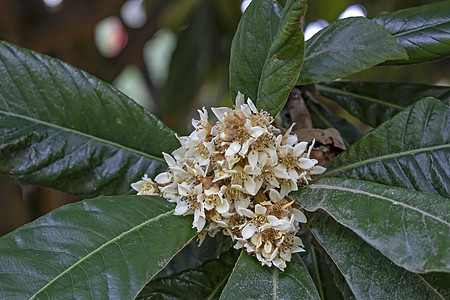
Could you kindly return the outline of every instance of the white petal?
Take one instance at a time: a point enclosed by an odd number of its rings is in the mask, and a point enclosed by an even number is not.
[[[284,166],[278,165],[273,169],[274,176],[281,179],[288,179],[290,178],[288,173],[286,172],[286,168]]]
[[[256,232],[257,230],[256,226],[251,223],[249,223],[243,228],[242,232],[242,236],[244,239],[248,239],[252,237]]]
[[[271,226],[275,226],[281,224],[282,224],[281,220],[280,220],[276,217],[272,215],[268,215],[267,218],[267,219],[270,223]]]
[[[268,131],[259,126],[254,126],[249,129],[250,133],[251,134],[253,138],[257,139],[258,138],[263,134]]]
[[[286,137],[289,135],[293,128],[296,124],[297,123],[292,123],[291,125],[287,130],[284,135]]]
[[[211,108],[212,111],[220,122],[224,123],[224,114],[227,112],[231,111],[231,109],[226,107],[218,107],[216,108],[215,107]]]
[[[248,99],[247,104],[248,102],[248,105],[252,111],[254,113],[258,113],[258,111],[256,107],[251,99]]]
[[[270,254],[272,251],[272,243],[268,242],[270,243],[265,243],[264,246],[264,250],[265,252]]]
[[[173,157],[170,155],[166,153],[162,152],[163,155],[165,160],[169,167],[176,167],[176,163]]]
[[[186,213],[188,209],[187,203],[183,201],[179,201],[177,205],[174,212],[174,215],[182,215]]]
[[[299,156],[304,153],[304,152],[306,149],[308,143],[306,142],[301,142],[299,143],[295,146],[293,151],[293,155],[298,157]]]
[[[254,150],[253,150],[248,154],[248,158],[249,164],[252,168],[255,168],[258,161],[258,152]]]
[[[163,185],[171,182],[171,179],[168,172],[164,172],[159,174],[155,177],[155,182],[156,182]]]
[[[239,108],[245,116],[247,118],[249,118],[252,113],[250,107],[247,105],[242,105],[240,106],[239,107]]]
[[[302,247],[304,246],[300,238],[298,237],[294,237],[294,242],[292,248],[291,253],[303,252],[305,251]]]
[[[252,218],[254,215],[254,213],[250,210],[246,208],[240,208],[239,212],[238,213],[240,212],[241,214],[239,215],[243,215],[249,218]]]
[[[247,193],[254,196],[255,195],[257,191],[256,190],[256,184],[252,177],[248,177],[244,182],[245,190],[246,188]]]
[[[259,165],[261,168],[265,166],[267,162],[269,157],[268,153],[264,152],[262,153],[260,153],[258,157],[258,161]]]
[[[230,144],[228,148],[225,152],[225,156],[227,156],[227,157],[235,154],[238,153],[241,148],[241,144],[237,142],[234,142]]]
[[[305,170],[312,168],[314,165],[314,164],[313,160],[306,158],[300,158],[298,164],[299,167]]]
[[[255,214],[260,214],[258,215],[265,214],[267,210],[264,206],[263,206],[259,204],[258,203],[255,207]]]
[[[297,136],[295,135],[289,135],[286,142],[289,145],[294,145],[298,140]]]
[[[279,224],[278,224],[272,227],[275,229],[280,231],[284,231],[288,230],[291,226],[290,222],[286,220],[280,220]]]
[[[203,217],[202,217],[198,219],[198,221],[193,223],[193,228],[196,227],[198,232],[202,230],[204,228],[206,221]]]
[[[237,104],[235,104],[237,108],[241,107],[244,103],[244,96],[239,90],[238,93],[236,97],[235,102]]]
[[[245,165],[243,170],[246,174],[251,175],[257,176],[261,174],[261,169],[257,167],[253,168],[249,165]]]
[[[270,189],[269,193],[269,197],[272,202],[276,203],[282,200],[282,199],[279,192],[278,191],[274,189]]]
[[[294,208],[292,213],[293,213],[295,221],[302,223],[306,223],[307,221],[306,216],[299,210]]]
[[[326,168],[318,165],[316,166],[315,166],[311,169],[310,174],[315,175],[324,173],[326,170]]]
[[[183,182],[182,184],[178,184],[178,191],[179,195],[183,196],[187,196],[190,192],[190,187],[187,183]]]
[[[227,213],[229,209],[229,204],[227,200],[225,199],[223,199],[222,203],[216,206],[216,211],[221,214]]]
[[[244,156],[247,154],[250,144],[254,142],[255,140],[255,139],[251,137],[252,138],[247,139],[242,146],[242,148],[239,153],[239,155]]]
[[[309,159],[310,155],[310,154],[312,150],[315,143],[315,139],[313,139],[311,144],[308,150],[307,156]]]

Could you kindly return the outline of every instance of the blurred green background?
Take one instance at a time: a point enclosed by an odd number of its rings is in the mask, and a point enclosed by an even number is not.
[[[182,135],[190,131],[190,119],[197,114],[196,110],[203,106],[231,105],[232,101],[228,94],[228,67],[231,42],[243,10],[249,1],[235,0],[26,0],[1,0],[0,5],[0,39],[61,59],[110,83],[156,115],[167,125]],[[61,205],[80,200],[67,194],[42,187],[20,186],[0,174],[0,236]],[[414,0],[402,1],[380,0],[371,1],[329,0],[317,0],[308,2],[308,11],[304,20],[305,36],[309,37],[322,27],[342,17],[362,15],[371,18],[388,12],[438,1]],[[386,81],[450,85],[450,58],[430,63],[398,67],[378,67],[351,76],[350,80]]]

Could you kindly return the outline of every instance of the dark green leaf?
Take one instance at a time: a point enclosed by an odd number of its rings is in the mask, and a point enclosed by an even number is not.
[[[450,198],[450,107],[436,99],[426,98],[413,105],[389,121],[384,123],[376,129],[370,132],[346,151],[337,156],[329,165],[326,175],[331,176],[345,177],[381,183],[391,186],[403,187]]]
[[[319,211],[315,213],[313,218],[309,219],[308,224],[315,237],[320,243],[330,256],[343,275],[351,289],[356,299],[444,299],[444,297],[437,292],[417,274],[411,273],[397,266],[369,245],[362,240],[354,233],[350,230],[340,225],[324,213]]]
[[[177,254],[163,270],[157,274],[157,276],[153,279],[167,277],[176,273],[191,269],[196,269],[202,264],[209,260],[217,259],[221,254],[231,249],[233,245],[232,239],[228,236],[223,235],[220,231],[213,238],[208,235],[207,234],[200,248],[197,240],[193,240]]]
[[[308,102],[307,105],[310,113],[314,128],[319,128],[323,129],[330,128],[334,128],[338,130],[346,147],[348,147],[355,142],[361,138],[364,134],[357,127],[350,123],[345,119],[338,116],[332,113],[323,105],[319,103]]]
[[[435,271],[450,272],[450,214],[450,202],[448,198],[423,193],[402,188],[391,187],[379,184],[350,179],[332,178],[325,178],[303,188],[298,192],[290,193],[292,197],[309,211],[324,210],[340,223],[354,231],[364,240],[377,249],[396,264],[410,271],[423,273]]]
[[[404,47],[409,56],[409,60],[403,60],[388,62],[386,64],[407,64],[424,62],[444,58],[450,55],[450,1],[444,1],[422,6],[404,9],[380,16],[373,20],[383,26],[394,36],[399,44]]]
[[[299,20],[306,10],[306,1],[300,0],[287,0],[283,9],[277,1],[267,0],[259,0],[251,3],[242,17],[232,43],[230,63],[230,88],[233,99],[239,91],[256,102],[257,106],[267,111],[274,116],[279,112],[286,102],[290,92],[298,78],[303,61],[304,47],[304,40]]]
[[[354,300],[351,291],[342,275],[329,256],[321,246],[314,238],[307,228],[301,228],[307,231],[308,241],[305,245],[305,254],[302,258],[312,277],[322,299],[347,300]],[[311,213],[305,212],[308,219],[312,217]],[[304,239],[300,233],[302,240]]]
[[[440,294],[446,299],[450,299],[450,274],[448,273],[428,273],[426,274],[421,274],[420,276],[426,281]]]
[[[314,299],[320,299],[312,280],[303,262],[298,254],[293,255],[291,262],[287,263],[287,267],[284,272],[280,271],[275,267],[261,266],[257,259],[242,251],[234,269],[222,293],[220,299]]]
[[[100,197],[61,207],[7,235],[0,239],[0,299],[116,299],[133,299],[147,282],[170,261],[170,260],[196,233],[191,227],[192,218],[173,216],[174,206],[162,198],[151,196],[116,196],[114,197]]]
[[[383,27],[370,20],[359,17],[357,18],[348,18],[336,21],[323,29],[306,42],[305,59],[298,82],[298,84],[305,84],[314,82],[327,81],[345,77],[372,67],[384,61],[395,59],[406,59],[407,56],[405,51]]]
[[[316,240],[312,236],[311,242],[314,246],[314,251],[317,256],[316,262],[314,262],[318,264],[318,269],[322,278],[322,284],[323,286],[325,299],[337,299],[354,300],[355,298],[343,275],[342,274],[331,258]],[[330,285],[330,279],[333,283],[334,287]],[[308,220],[311,214],[307,214]],[[331,295],[330,292],[335,292]]]
[[[21,183],[47,185],[76,195],[125,194],[130,190],[130,183],[139,179],[145,173],[152,177],[166,168],[161,152],[170,152],[179,145],[175,135],[151,114],[109,85],[89,75],[58,60],[4,43],[0,42],[0,131],[0,171]]]
[[[159,298],[160,299],[218,299],[222,290],[226,283],[232,271],[236,261],[239,255],[239,251],[234,250],[222,254],[219,259],[208,261],[203,264],[197,269],[184,271],[165,278],[161,278],[151,281],[141,292],[137,298],[142,300]]]
[[[175,128],[185,129],[186,125],[186,112],[190,110],[198,92],[204,80],[211,65],[212,54],[214,50],[213,45],[219,44],[219,42],[213,43],[214,39],[218,36],[210,5],[210,1],[198,1],[200,2],[191,18],[189,25],[186,29],[181,32],[171,61],[168,78],[163,90],[160,104],[161,113],[169,117]]]
[[[408,84],[390,83],[368,82],[352,82],[338,81],[324,84],[317,84],[316,89],[320,94],[335,101],[350,113],[358,118],[363,122],[373,127],[375,127],[388,120],[405,108],[425,97],[431,96],[439,99],[448,104],[450,100],[450,87],[440,86],[434,86],[422,84]]]

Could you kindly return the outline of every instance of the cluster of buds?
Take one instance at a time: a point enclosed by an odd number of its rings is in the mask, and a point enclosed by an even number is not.
[[[266,111],[258,111],[250,99],[245,104],[243,95],[239,94],[236,100],[235,109],[223,107],[211,109],[219,121],[215,123],[208,121],[208,114],[206,110],[199,111],[200,119],[192,122],[195,129],[189,136],[179,137],[181,146],[170,155],[163,153],[170,170],[158,175],[152,180],[146,176],[140,181],[131,185],[141,195],[159,195],[176,204],[175,215],[194,215],[193,227],[197,228],[200,244],[208,233],[211,237],[221,231],[236,241],[235,249],[245,248],[247,252],[255,255],[262,265],[275,266],[282,270],[286,267],[286,262],[290,261],[292,253],[303,251],[302,240],[294,235],[299,231],[299,223],[306,223],[306,218],[300,208],[288,195],[289,191],[297,190],[299,184],[307,184],[312,175],[323,173],[326,169],[317,165],[317,160],[309,158],[313,144],[308,147],[308,142],[297,142],[297,135],[290,135],[291,127],[284,135],[272,125],[273,119]]]

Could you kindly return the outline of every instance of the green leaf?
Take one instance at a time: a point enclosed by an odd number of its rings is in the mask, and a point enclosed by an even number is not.
[[[361,239],[354,233],[350,230],[336,223],[333,219],[321,211],[314,213],[314,217],[308,220],[308,225],[315,237],[331,257],[343,275],[351,289],[356,299],[445,299],[435,290],[417,274],[409,272],[402,268],[398,267]]]
[[[222,290],[226,283],[232,271],[239,254],[240,253],[234,250],[223,253],[219,259],[211,260],[206,262],[196,269],[184,271],[165,278],[159,278],[150,282],[140,293],[137,298],[139,300],[160,298],[161,299],[218,299]]]
[[[328,166],[328,170],[324,175],[358,179],[376,182],[392,186],[402,187],[450,198],[450,138],[449,134],[450,124],[450,106],[444,104],[439,100],[431,98],[425,98],[394,117],[366,135],[346,151],[337,156]]]
[[[446,299],[450,299],[450,284],[449,286],[450,278],[450,274],[448,273],[429,273],[425,274],[421,274],[420,276],[427,282],[440,294]]]
[[[159,197],[153,196],[113,196],[96,198],[61,207],[5,236],[0,239],[0,299],[102,299],[106,298],[123,299],[133,299],[147,282],[170,261],[170,260],[196,233],[191,227],[192,218],[173,216],[174,205]]]
[[[320,299],[316,289],[306,267],[298,254],[294,254],[291,262],[287,263],[287,267],[284,272],[280,271],[275,267],[261,266],[257,259],[242,251],[234,269],[219,299],[288,299],[294,297],[301,299]]]
[[[352,82],[338,81],[321,84],[317,84],[316,89],[319,94],[335,101],[350,113],[358,118],[363,122],[373,127],[375,127],[388,120],[405,108],[425,97],[431,96],[439,99],[448,104],[450,100],[450,87],[440,86],[434,86],[422,84],[407,84],[391,83],[369,82]]]
[[[372,21],[361,17],[355,18],[348,18],[336,21],[323,29],[306,42],[305,59],[301,73],[297,84],[302,85],[314,82],[327,81],[345,77],[372,67],[387,60],[400,59],[407,59],[407,55],[405,51],[383,27]]]
[[[350,123],[345,119],[338,116],[329,111],[327,107],[319,103],[308,102],[307,104],[311,117],[312,122],[314,128],[319,128],[323,129],[330,128],[334,128],[338,130],[346,147],[348,147],[355,142],[361,138],[364,134],[357,127]]]
[[[290,195],[309,211],[324,210],[341,224],[349,228],[399,266],[413,272],[450,272],[450,214],[450,202],[448,198],[423,193],[402,188],[391,187],[379,184],[350,179],[330,178],[324,178]]]
[[[238,91],[255,101],[256,106],[267,111],[274,116],[279,112],[286,102],[290,93],[298,78],[303,61],[304,49],[304,40],[300,24],[300,19],[306,11],[306,1],[300,0],[287,0],[283,9],[277,1],[268,0],[252,1],[248,7],[242,17],[232,43],[230,63],[230,86],[231,94],[234,99]]]
[[[214,51],[213,46],[219,44],[216,40],[218,35],[211,6],[209,1],[196,1],[200,2],[189,21],[189,25],[185,30],[181,31],[178,40],[177,45],[174,51],[170,65],[168,78],[163,90],[161,100],[159,104],[162,114],[170,119],[172,128],[184,129],[186,126],[187,111],[191,110],[194,101],[199,90],[207,75],[208,70],[211,68],[211,61]]]
[[[399,44],[404,47],[409,56],[409,60],[405,60],[386,62],[390,65],[395,64],[404,64],[419,63],[444,58],[450,56],[450,15],[449,13],[450,1],[443,1],[422,6],[409,8],[397,11],[374,18],[374,21],[383,26],[394,36]]]
[[[78,195],[88,196],[103,194],[124,194],[130,191],[130,183],[138,180],[145,173],[152,177],[167,168],[160,152],[172,152],[179,144],[174,133],[143,108],[109,85],[61,61],[20,48],[4,42],[0,42],[0,141],[0,172],[22,183],[45,185]]]

